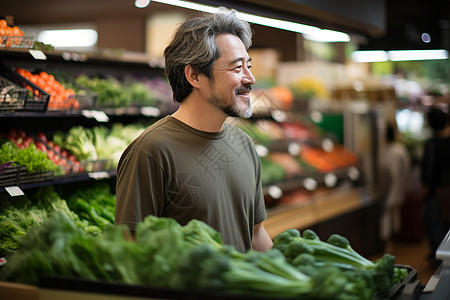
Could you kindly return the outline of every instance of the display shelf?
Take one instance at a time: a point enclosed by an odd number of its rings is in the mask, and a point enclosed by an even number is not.
[[[269,210],[267,219],[264,223],[265,227],[271,238],[288,229],[293,228],[306,228],[356,209],[360,208],[364,203],[362,200],[362,189],[346,186],[331,190],[321,190],[313,196],[305,203],[300,204],[284,205],[277,206]]]
[[[37,61],[41,61],[49,63],[55,62],[58,63],[64,63],[71,62],[88,65],[99,65],[103,67],[108,66],[117,66],[121,67],[128,66],[135,68],[149,68],[162,70],[163,68],[159,65],[150,63],[150,58],[143,53],[136,53],[126,52],[119,55],[95,53],[83,53],[63,51],[51,51],[41,52],[45,55],[45,59],[35,59],[29,49],[0,49],[0,59],[7,59],[11,61],[20,60]]]
[[[105,171],[101,171],[80,173],[76,173],[68,175],[42,178],[42,180],[34,180],[34,182],[22,183],[14,184],[23,190],[41,187],[59,185],[71,183],[90,181],[91,180],[107,179],[115,177],[117,173],[116,170],[109,170]],[[1,187],[0,192],[4,192],[6,187]]]

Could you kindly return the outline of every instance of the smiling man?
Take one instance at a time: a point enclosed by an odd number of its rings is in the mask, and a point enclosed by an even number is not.
[[[169,45],[164,52],[166,73],[172,88],[175,101],[181,104],[175,113],[160,120],[148,128],[126,148],[119,162],[117,178],[116,202],[116,224],[127,224],[132,231],[148,215],[173,218],[183,225],[194,219],[202,220],[220,232],[225,243],[232,245],[242,252],[252,249],[263,251],[270,249],[273,243],[262,224],[266,217],[261,182],[261,166],[251,138],[241,130],[225,122],[228,117],[251,118],[250,92],[255,79],[251,72],[251,59],[247,51],[251,45],[252,32],[248,23],[238,18],[235,11],[221,8],[218,12],[188,19],[178,27]]]

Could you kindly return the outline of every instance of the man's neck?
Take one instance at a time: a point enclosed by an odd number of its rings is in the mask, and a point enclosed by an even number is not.
[[[179,108],[172,116],[186,124],[198,130],[208,132],[218,132],[222,131],[224,123],[227,117],[220,109],[210,104],[203,100],[196,98],[188,97],[180,104]]]

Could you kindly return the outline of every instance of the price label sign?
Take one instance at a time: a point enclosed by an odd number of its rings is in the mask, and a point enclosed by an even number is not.
[[[24,194],[24,192],[19,188],[21,187],[15,186],[8,186],[10,187],[5,187],[5,189],[8,193],[10,196],[14,197],[19,196],[23,196]]]
[[[97,122],[107,122],[109,121],[109,117],[107,116],[105,112],[101,111],[93,110],[82,110],[81,114],[87,118],[92,118],[96,119]]]
[[[45,54],[40,50],[29,50],[29,52],[33,57],[34,59],[41,60],[46,60],[47,58]]]

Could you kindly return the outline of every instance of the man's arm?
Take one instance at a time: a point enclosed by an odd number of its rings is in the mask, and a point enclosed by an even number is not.
[[[252,241],[252,246],[254,250],[259,251],[266,251],[272,248],[273,243],[272,240],[265,229],[262,223],[263,222],[259,223],[254,226],[254,231]]]

